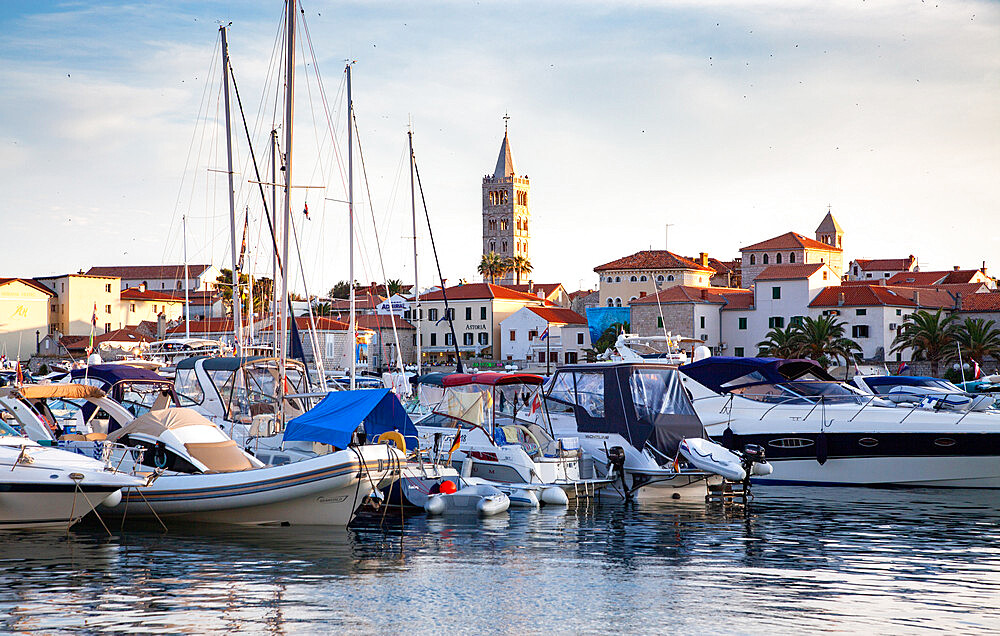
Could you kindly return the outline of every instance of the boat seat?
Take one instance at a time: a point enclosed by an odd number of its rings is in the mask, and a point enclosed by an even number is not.
[[[236,442],[232,440],[219,441],[221,442],[185,443],[184,445],[189,454],[205,466],[209,472],[215,473],[240,471],[250,469],[254,466]]]
[[[524,448],[525,452],[530,456],[540,453],[541,449],[525,435],[524,431],[515,426],[499,426],[495,428],[495,440],[498,445],[518,445]]]
[[[97,432],[93,432],[85,435],[85,439],[89,441],[103,441],[107,439],[107,434]]]
[[[87,441],[87,437],[85,435],[73,433],[74,434],[66,434],[62,435],[57,439],[60,441]]]

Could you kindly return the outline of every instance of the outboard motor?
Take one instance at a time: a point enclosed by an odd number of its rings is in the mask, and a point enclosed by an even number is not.
[[[755,475],[759,476],[771,474],[773,467],[766,462],[764,447],[754,444],[746,444],[741,454],[743,467],[747,475],[747,479]]]
[[[613,446],[607,450],[608,467],[609,475],[613,469],[620,478],[624,494],[627,500],[631,497],[626,481],[624,466],[626,459],[626,455],[622,446]]]

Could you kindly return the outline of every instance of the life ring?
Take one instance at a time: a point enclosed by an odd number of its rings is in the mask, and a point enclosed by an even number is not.
[[[157,468],[167,468],[169,458],[167,454],[165,444],[162,442],[157,442],[154,448],[153,459],[154,466]]]
[[[402,434],[397,431],[388,431],[379,435],[375,442],[379,444],[387,444],[391,442],[396,448],[405,454],[407,450],[405,440]]]

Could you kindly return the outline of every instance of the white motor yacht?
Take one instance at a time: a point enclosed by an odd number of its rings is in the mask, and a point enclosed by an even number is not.
[[[692,397],[694,408],[712,438],[733,449],[750,443],[764,447],[775,473],[753,478],[761,483],[808,485],[907,486],[1000,488],[1000,428],[995,415],[976,411],[927,408],[919,403],[904,405],[862,392],[836,380],[812,360],[787,360],[768,358],[709,357],[680,367],[683,386]]]

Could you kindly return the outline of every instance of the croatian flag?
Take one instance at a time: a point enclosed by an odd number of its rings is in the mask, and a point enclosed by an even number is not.
[[[900,362],[900,363],[897,369],[896,375],[900,375],[909,368],[904,362]]]
[[[307,203],[304,203],[304,208],[303,213],[306,219],[309,220],[310,218],[309,214],[308,205]]]
[[[539,338],[540,340],[544,340],[548,337],[549,333],[549,329],[547,326],[546,328],[541,334]]]
[[[979,364],[974,360],[972,360],[973,364],[973,380],[978,379],[982,377],[982,370]]]

